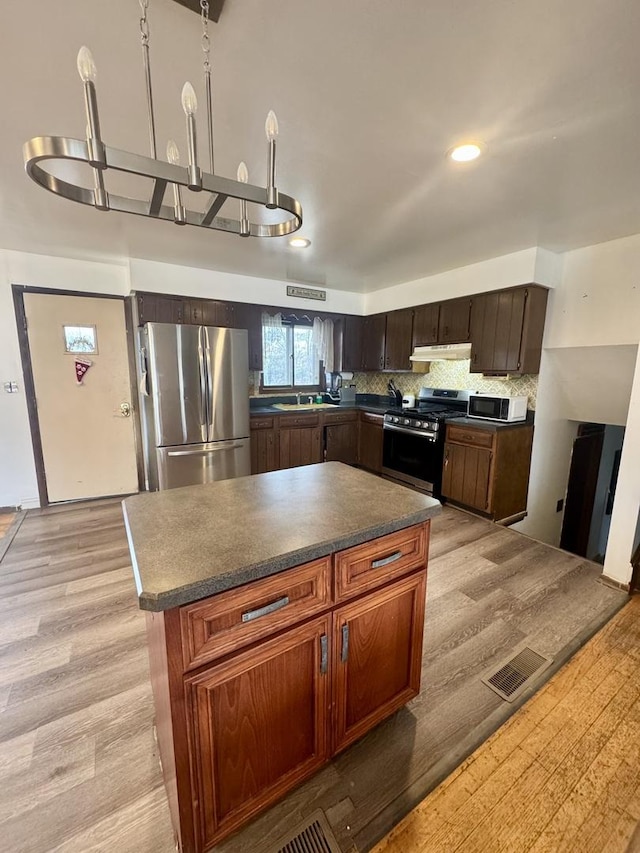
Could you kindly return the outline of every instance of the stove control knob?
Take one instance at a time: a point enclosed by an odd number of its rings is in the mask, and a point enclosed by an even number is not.
[[[399,418],[395,416],[392,416],[390,419],[390,421],[394,423],[398,423],[399,422]]]
[[[416,420],[415,425],[418,428],[422,428],[423,426],[427,426],[421,421],[417,421]]]
[[[404,418],[403,417],[402,422],[404,425],[410,425],[411,423],[410,419],[406,418]]]

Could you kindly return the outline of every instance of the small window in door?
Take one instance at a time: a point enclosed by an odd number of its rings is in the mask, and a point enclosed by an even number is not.
[[[87,326],[63,325],[65,350],[68,353],[97,354],[97,339],[95,326]]]

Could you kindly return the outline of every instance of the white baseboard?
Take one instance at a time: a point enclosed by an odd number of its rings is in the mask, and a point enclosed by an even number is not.
[[[35,509],[40,508],[40,502],[38,498],[27,498],[21,500],[20,505],[21,510]]]

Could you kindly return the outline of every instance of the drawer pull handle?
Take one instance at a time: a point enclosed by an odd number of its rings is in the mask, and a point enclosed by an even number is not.
[[[402,551],[397,551],[392,554],[386,557],[373,561],[371,565],[372,568],[377,568],[385,566],[398,560],[403,556]]]
[[[342,641],[341,662],[344,663],[348,660],[349,645],[349,627],[348,623],[342,626]]]
[[[243,623],[249,622],[274,612],[284,607],[289,604],[289,596],[283,596],[283,597],[271,603],[259,608],[242,613],[241,619]]]
[[[323,675],[327,673],[328,667],[328,639],[326,634],[322,634],[320,638],[321,650],[320,673]]]

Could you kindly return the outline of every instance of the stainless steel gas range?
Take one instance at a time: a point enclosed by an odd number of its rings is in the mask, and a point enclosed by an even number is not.
[[[466,416],[470,391],[422,388],[414,409],[390,410],[384,415],[383,428],[383,474],[417,487],[437,498],[441,497],[441,490],[446,420]]]

